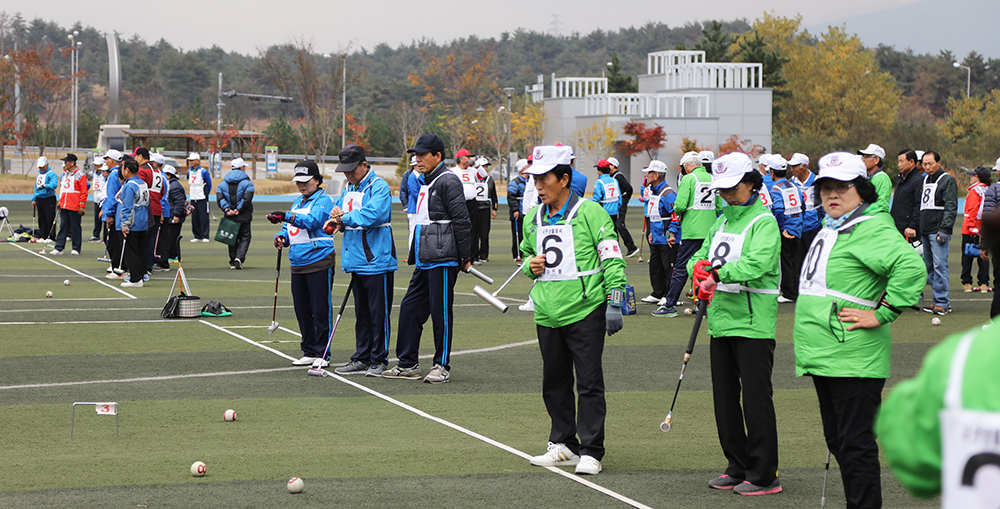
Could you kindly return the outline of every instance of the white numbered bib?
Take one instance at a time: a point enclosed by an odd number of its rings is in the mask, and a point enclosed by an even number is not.
[[[704,182],[696,181],[694,188],[694,196],[692,205],[688,210],[714,210],[715,208],[714,192],[710,188],[711,182]]]
[[[155,170],[152,173],[152,185],[149,190],[154,193],[162,193],[163,189],[163,175],[159,171]]]
[[[35,183],[36,189],[41,189],[45,187],[45,184],[46,174],[40,174],[36,176],[36,180]]]
[[[205,199],[204,185],[204,181],[201,175],[201,169],[191,172],[188,177],[191,200],[201,200]]]
[[[617,181],[613,181],[609,183],[602,181],[598,181],[603,185],[604,191],[604,198],[601,203],[612,203],[617,202],[621,199],[619,186]]]
[[[415,224],[422,225],[428,225],[432,223],[429,218],[428,207],[429,193],[430,185],[424,185],[420,187],[417,199],[417,205],[413,220]]]
[[[289,241],[291,245],[309,243],[310,241],[309,232],[302,228],[296,227],[289,223],[287,229],[289,237]],[[308,206],[301,208],[291,210],[292,213],[297,214],[309,214],[311,210],[312,202]]]
[[[764,213],[752,219],[740,234],[727,232],[721,229],[713,233],[708,256],[709,263],[714,267],[738,261],[741,257],[746,234],[757,221],[765,217],[770,217],[770,214]],[[744,287],[737,283],[728,284],[720,282],[717,286],[718,290],[730,293],[739,293]],[[721,228],[724,228],[726,223],[724,221]],[[761,293],[771,293],[771,291],[765,291]]]
[[[538,193],[535,185],[533,176],[529,176],[526,182],[521,204],[521,213],[525,214],[538,204]]]
[[[75,192],[73,184],[74,179],[72,174],[65,174],[62,180],[61,187],[63,192]]]
[[[359,209],[363,206],[363,193],[358,191],[351,191],[344,194],[342,210],[346,213]]]
[[[829,258],[838,237],[838,231],[824,227],[817,234],[810,247],[804,260],[800,275],[799,294],[804,295],[810,295],[823,297],[827,296],[826,274]]]
[[[935,196],[938,182],[928,182],[927,177],[925,177],[920,198],[920,210],[944,210],[944,206],[935,206]]]
[[[578,277],[575,255],[575,245],[571,225],[554,225],[540,226],[537,232],[536,243],[536,253],[545,256],[545,268],[543,274],[537,278],[542,281],[561,281],[572,280]]]
[[[816,202],[815,191],[815,186],[804,186],[800,188],[802,193],[805,204],[806,211],[811,211],[816,210],[818,206]]]
[[[651,222],[661,222],[663,219],[660,214],[659,202],[661,198],[660,194],[648,197],[648,215]]]
[[[787,215],[802,213],[802,205],[801,198],[797,190],[794,186],[779,189],[782,195],[784,203],[784,213]]]
[[[475,200],[476,198],[476,189],[475,185],[476,181],[476,170],[470,167],[470,168],[464,170],[458,167],[455,167],[450,170],[457,176],[458,176],[463,185],[463,189],[466,201]]]
[[[475,194],[475,200],[477,201],[486,202],[490,201],[488,193],[488,187],[486,183],[482,182],[478,182],[474,184]]]
[[[1000,413],[980,410],[966,410],[962,408],[962,384],[964,377],[964,368],[974,336],[970,333],[961,340],[952,360],[948,384],[945,394],[945,404],[939,415],[942,437],[942,509],[997,508],[1000,504],[1000,448]]]
[[[135,197],[135,202],[137,206],[141,206],[145,207],[150,205],[150,191],[148,187],[145,182],[141,182],[137,184],[138,188]]]
[[[766,188],[762,187],[759,192],[761,202],[769,211],[772,207],[772,203],[771,198],[769,192]]]
[[[105,183],[103,179],[95,179],[93,182],[92,186],[94,190],[95,194],[99,193],[104,189],[104,185]]]

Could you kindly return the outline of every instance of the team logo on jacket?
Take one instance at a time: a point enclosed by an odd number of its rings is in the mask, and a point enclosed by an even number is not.
[[[836,155],[832,156],[831,156],[827,162],[826,166],[840,166],[842,163],[840,156]]]

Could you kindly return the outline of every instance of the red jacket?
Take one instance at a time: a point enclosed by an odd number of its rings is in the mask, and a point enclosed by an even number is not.
[[[163,195],[164,185],[164,180],[161,173],[152,169],[151,163],[147,162],[140,166],[138,175],[146,184],[149,189],[152,216],[162,217],[162,209],[161,200]]]
[[[64,171],[60,179],[58,206],[62,209],[77,211],[86,209],[88,200],[88,180],[82,169],[76,168],[73,173]]]
[[[962,235],[980,235],[979,230],[981,226],[981,220],[979,216],[983,196],[988,186],[980,182],[969,186],[964,210],[965,214],[961,230]]]

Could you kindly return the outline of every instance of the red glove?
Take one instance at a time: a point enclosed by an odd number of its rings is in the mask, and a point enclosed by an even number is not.
[[[717,283],[714,278],[710,277],[701,281],[698,290],[698,296],[699,300],[704,300],[711,302],[717,287]]]
[[[692,277],[696,284],[700,284],[700,282],[710,277],[710,273],[705,269],[710,267],[710,262],[707,260],[700,260],[696,262],[694,267]]]

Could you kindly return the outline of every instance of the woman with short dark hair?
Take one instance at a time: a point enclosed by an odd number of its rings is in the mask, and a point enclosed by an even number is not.
[[[983,209],[983,198],[992,181],[989,168],[980,166],[971,172],[970,183],[964,209],[964,217],[961,229],[962,237],[962,263],[961,280],[966,293],[975,291],[985,293],[989,291],[989,261],[984,251],[980,249],[981,239],[980,232]],[[972,286],[972,265],[978,259],[977,286]]]

